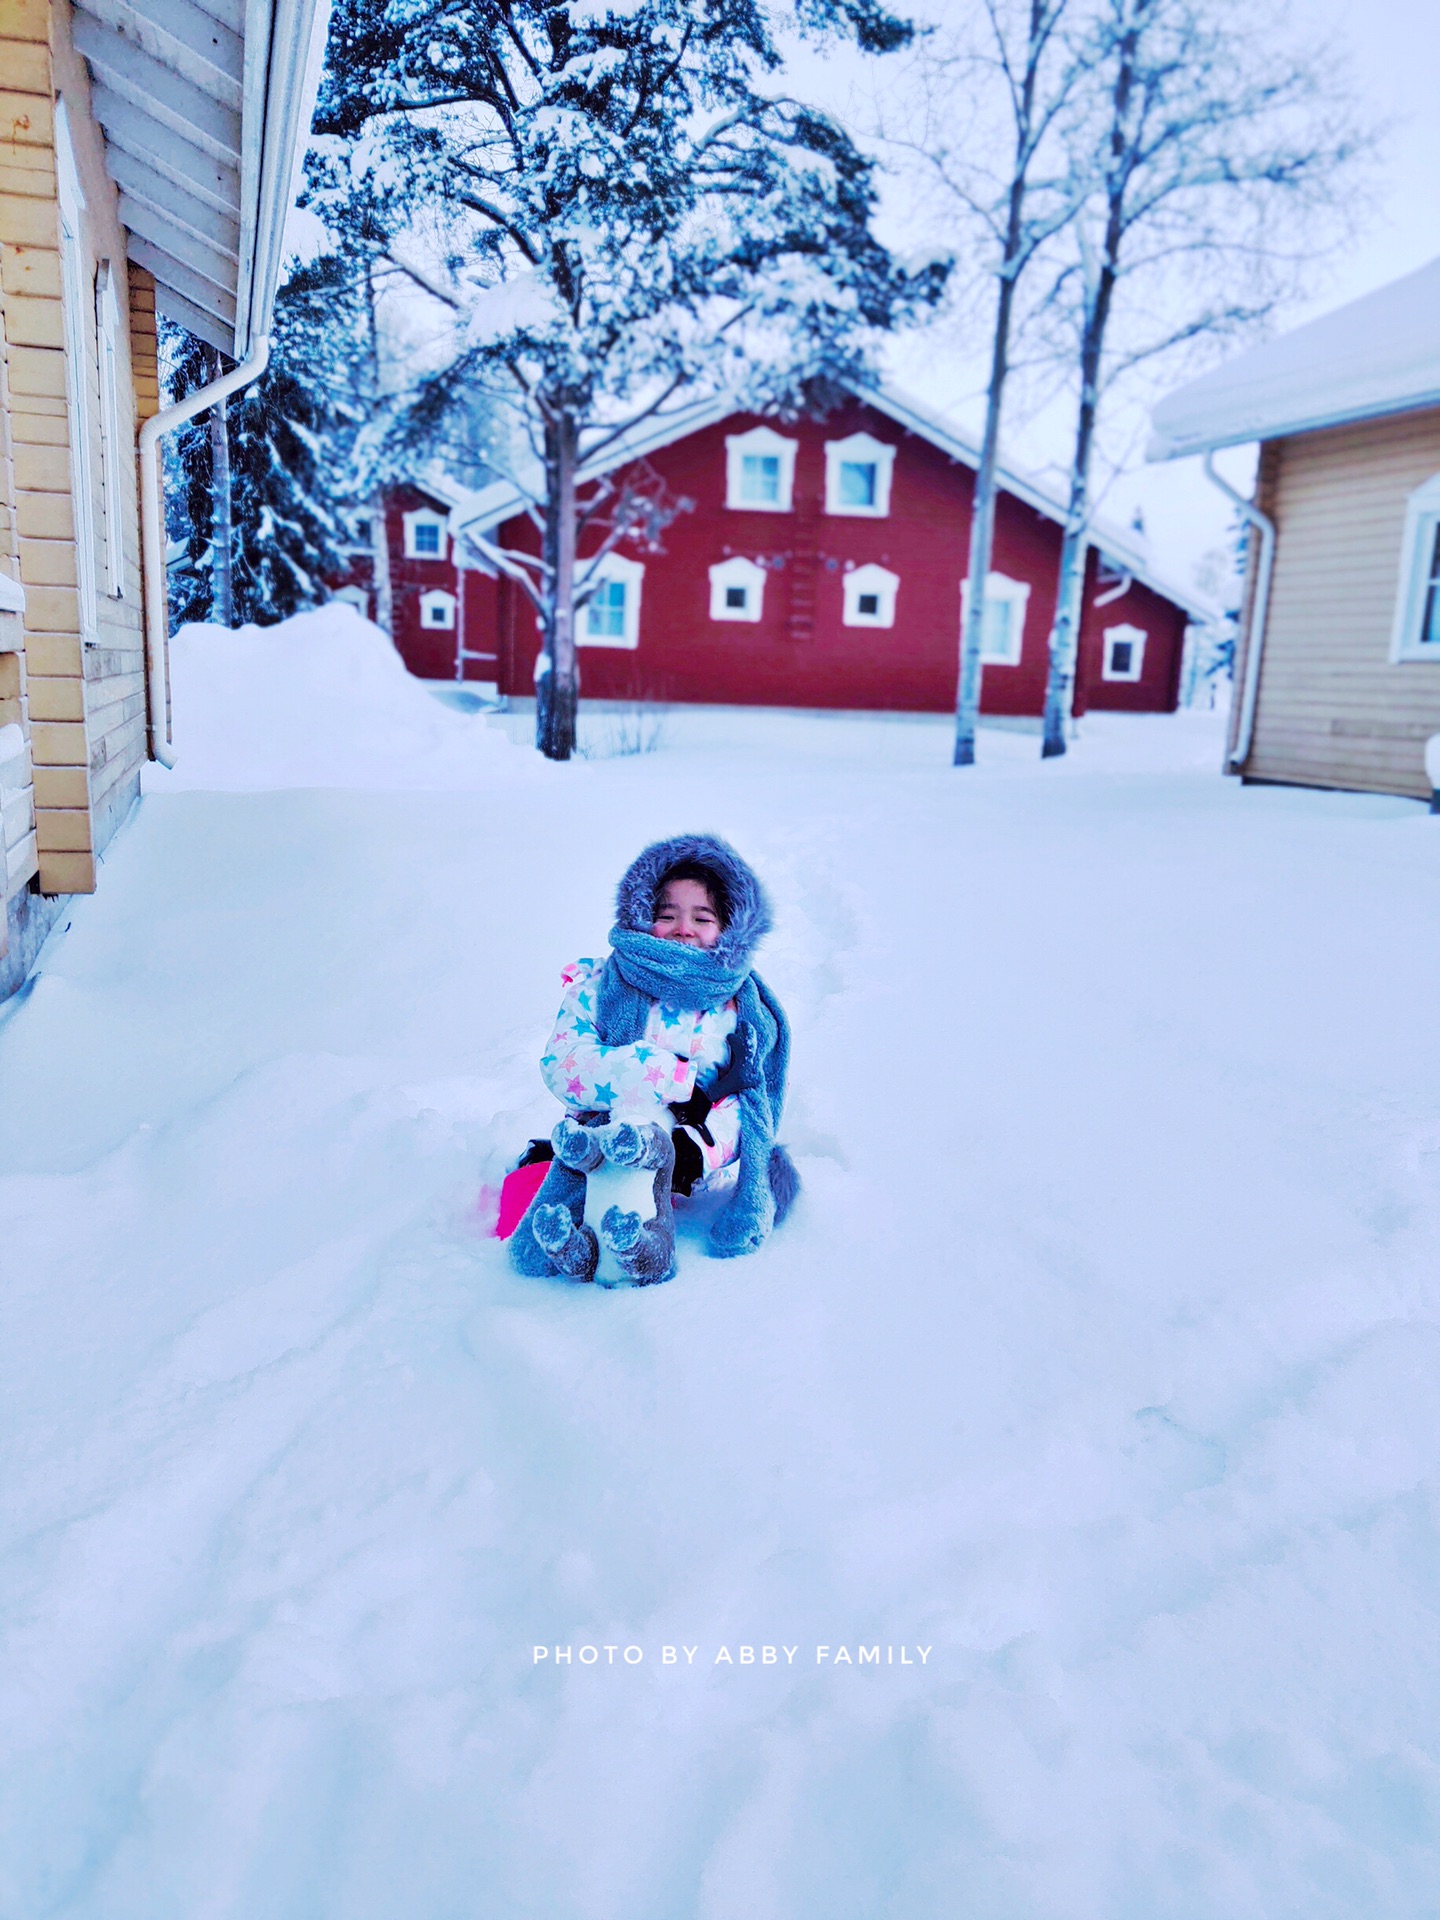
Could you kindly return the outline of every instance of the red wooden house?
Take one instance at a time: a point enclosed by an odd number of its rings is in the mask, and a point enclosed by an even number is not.
[[[952,711],[976,456],[969,442],[910,402],[882,390],[853,399],[824,419],[788,425],[705,407],[629,441],[608,468],[634,471],[684,505],[665,529],[660,552],[627,540],[602,564],[600,588],[578,617],[582,686],[586,697],[863,710]],[[466,528],[504,546],[535,551],[537,536],[518,489],[503,481],[478,493],[408,488],[391,497],[388,525],[396,643],[411,670],[424,678],[490,681],[506,696],[532,693],[537,640],[534,612],[520,587],[478,565]],[[1174,710],[1187,626],[1205,611],[1198,600],[1156,580],[1128,536],[1097,528],[1088,556],[1074,709]],[[1006,472],[998,505],[986,614],[982,710],[993,715],[1038,716],[1042,710],[1060,549],[1062,505],[1031,482]]]

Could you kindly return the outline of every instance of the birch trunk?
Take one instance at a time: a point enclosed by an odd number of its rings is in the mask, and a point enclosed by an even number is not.
[[[376,623],[394,640],[394,609],[386,508],[384,493],[377,493],[371,501],[369,510],[372,546],[372,571],[376,604]]]
[[[1003,271],[999,291],[984,435],[973,497],[968,560],[969,593],[963,604],[954,766],[973,765],[982,680],[981,652],[985,606],[985,592],[993,545],[999,429],[1004,386],[1008,370],[1008,343],[1015,291],[1014,274]],[[1012,192],[1012,228],[1018,223],[1019,197]]]

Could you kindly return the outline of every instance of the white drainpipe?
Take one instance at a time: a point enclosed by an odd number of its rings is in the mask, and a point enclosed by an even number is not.
[[[264,335],[257,340],[248,358],[227,374],[144,422],[139,437],[141,498],[142,569],[145,604],[146,664],[150,717],[150,756],[166,768],[174,764],[168,719],[168,615],[162,492],[158,464],[158,441],[164,435],[260,377],[269,361],[270,339]]]
[[[1245,498],[1218,473],[1213,464],[1213,452],[1206,450],[1203,466],[1207,478],[1237,506],[1248,523],[1260,532],[1260,550],[1250,622],[1240,718],[1235,746],[1228,756],[1228,765],[1239,769],[1249,757],[1253,741],[1261,663],[1266,630],[1276,532],[1273,520]]]

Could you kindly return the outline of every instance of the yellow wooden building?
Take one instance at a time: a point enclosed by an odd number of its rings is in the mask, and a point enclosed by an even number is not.
[[[1252,533],[1227,766],[1249,779],[1429,797],[1425,743],[1440,731],[1440,260],[1256,350],[1167,397],[1155,412],[1150,458],[1169,458],[1259,441],[1256,495],[1246,506]]]
[[[0,0],[0,817],[3,827],[0,999],[22,981],[64,897],[95,889],[97,860],[136,799],[146,755],[167,756],[163,546],[158,489],[140,484],[142,465],[154,472],[157,407],[157,308],[242,364],[229,389],[263,366],[285,228],[318,72],[316,0]]]

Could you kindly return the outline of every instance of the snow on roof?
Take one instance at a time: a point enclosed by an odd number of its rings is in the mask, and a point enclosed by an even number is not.
[[[599,455],[583,461],[579,470],[582,481],[660,450],[739,411],[732,400],[721,397],[694,402],[650,418],[605,446]],[[971,470],[978,468],[980,448],[962,429],[887,381],[873,387],[855,388],[856,397]],[[1199,620],[1215,619],[1218,609],[1203,595],[1158,576],[1132,535],[1098,518],[1091,524],[1090,543],[1126,572]],[[470,526],[484,530],[524,510],[541,488],[538,465],[528,489],[517,480],[501,479],[473,492],[452,486],[446,496],[452,501],[452,528],[459,536]],[[998,473],[1001,488],[1056,523],[1064,524],[1067,504],[1062,494],[1016,469],[1002,466]]]
[[[1256,349],[1172,393],[1155,408],[1147,459],[1159,460],[1440,404],[1440,262],[1439,258],[1415,272]]]

